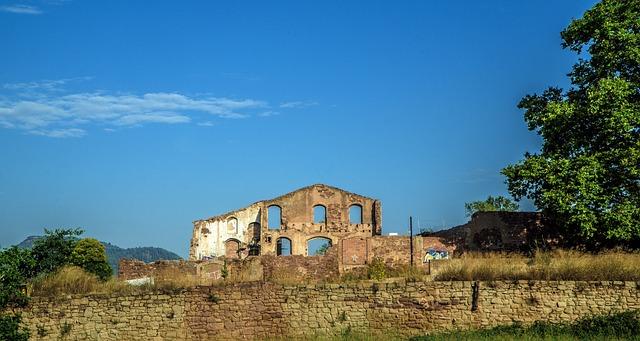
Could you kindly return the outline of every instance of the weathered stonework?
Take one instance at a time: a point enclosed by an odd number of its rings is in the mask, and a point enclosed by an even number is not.
[[[291,243],[291,254],[308,256],[307,241],[316,238],[327,238],[335,245],[339,240],[352,237],[363,237],[380,235],[382,230],[381,201],[322,184],[311,185],[276,198],[257,202],[245,208],[195,222],[191,242],[189,259],[196,260],[225,256],[229,258],[244,258],[249,255],[277,255],[277,245],[280,238],[287,238]],[[280,226],[268,226],[269,210],[273,205],[280,208]],[[349,211],[352,206],[360,207],[361,216],[357,223],[349,220]],[[314,209],[317,205],[324,207],[325,216],[322,222],[314,222]]]
[[[127,296],[102,295],[47,298],[33,298],[27,308],[22,311],[23,320],[35,338],[43,340],[200,340],[224,340],[308,337],[322,335],[339,335],[349,329],[373,334],[394,332],[400,335],[416,335],[448,330],[487,327],[518,322],[527,324],[539,320],[556,322],[570,321],[587,316],[640,308],[640,283],[634,282],[515,281],[511,282],[420,282],[337,284],[284,286],[266,283],[255,283],[221,287],[200,287],[174,294],[150,293]]]
[[[193,261],[159,261],[151,263],[124,259],[120,261],[118,278],[127,280],[148,277],[161,279],[166,274],[173,276],[196,276],[204,280],[221,280],[222,268],[226,262],[230,276],[235,277],[242,281],[254,281],[278,279],[284,273],[290,279],[298,279],[305,282],[321,282],[356,268],[365,267],[378,257],[389,266],[393,267],[410,265],[411,253],[409,237],[403,236],[372,236],[368,237],[355,237],[342,239],[328,249],[327,254],[320,256],[311,256],[295,255],[284,257],[274,255],[250,256],[242,259],[232,258],[216,258]],[[425,266],[431,252],[436,251],[449,255],[454,253],[455,247],[443,243],[439,238],[414,236],[413,264],[418,267]]]
[[[520,251],[529,250],[532,246],[543,247],[553,247],[558,244],[557,231],[544,217],[541,212],[475,212],[468,223],[445,230],[424,234],[428,236],[439,237],[446,245],[454,245],[458,251]]]

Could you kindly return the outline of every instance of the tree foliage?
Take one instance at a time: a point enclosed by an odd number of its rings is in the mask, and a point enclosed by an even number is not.
[[[475,212],[494,211],[517,211],[519,208],[519,204],[508,198],[501,196],[488,196],[486,200],[481,201],[477,201],[465,203],[465,209],[467,216],[472,216]]]
[[[314,255],[325,255],[328,251],[331,246],[332,245],[328,242],[326,242],[323,244],[316,250]]]
[[[25,328],[21,327],[21,316],[18,314],[13,315],[7,314],[0,314],[0,340],[23,341],[27,341],[29,338],[29,331]]]
[[[25,291],[27,280],[34,275],[35,261],[28,250],[21,249],[14,246],[14,247],[0,251],[0,310],[7,307],[18,307],[25,306],[28,302]]]
[[[78,241],[73,250],[70,257],[70,263],[80,267],[87,271],[96,275],[102,280],[106,280],[111,276],[112,272],[111,266],[108,263],[104,245],[97,240],[92,238],[86,238]]]
[[[70,263],[70,258],[77,242],[77,237],[84,232],[80,229],[59,229],[51,230],[45,229],[45,236],[35,241],[31,252],[36,262],[36,273],[48,273],[53,272],[62,266]]]
[[[544,139],[540,153],[525,154],[524,160],[503,169],[510,192],[515,198],[528,197],[563,229],[566,239],[593,247],[638,241],[640,235],[640,0],[604,0],[586,12],[582,18],[573,21],[561,34],[563,48],[576,52],[580,57],[569,75],[572,85],[568,90],[552,87],[540,94],[526,95],[517,106],[525,111],[524,118],[529,127]]]
[[[45,229],[45,237],[37,240],[32,249],[25,249],[14,246],[0,251],[0,340],[29,340],[29,331],[21,327],[21,315],[12,313],[6,309],[26,306],[28,302],[26,291],[28,281],[42,273],[50,273],[67,264],[72,260],[72,255],[78,243],[77,238],[83,231],[79,229],[58,229],[51,231]],[[90,252],[91,247],[82,248],[78,253],[77,259],[82,259],[90,270],[94,267],[93,259],[101,259],[106,265],[106,257],[104,253],[104,248],[100,243],[102,254],[102,259],[99,252]],[[110,268],[107,263],[107,268],[110,276]],[[87,248],[89,251],[83,252]]]
[[[22,249],[14,247],[0,251],[0,340],[28,340],[29,334],[27,330],[20,327],[21,319],[20,315],[8,313],[6,308],[23,307],[28,303],[28,298],[26,295],[26,290],[27,280],[34,274],[35,262],[29,250]]]

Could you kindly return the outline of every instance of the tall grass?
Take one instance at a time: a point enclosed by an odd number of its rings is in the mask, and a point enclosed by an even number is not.
[[[113,293],[126,294],[130,294],[142,292],[157,291],[174,293],[190,287],[201,285],[209,285],[213,281],[199,278],[195,275],[188,275],[175,269],[171,269],[159,272],[153,283],[139,286],[134,286],[122,281],[112,278],[106,281],[101,281],[95,275],[91,274],[76,266],[65,266],[57,271],[37,278],[32,281],[28,287],[29,291],[32,296],[56,296],[72,294],[109,294]]]
[[[29,291],[32,296],[58,296],[68,294],[105,293],[120,292],[127,293],[135,289],[123,282],[112,279],[105,282],[99,280],[97,276],[91,274],[76,266],[65,266],[57,271],[43,276],[38,277],[31,282],[29,286]]]
[[[532,258],[514,254],[486,253],[473,253],[465,254],[460,258],[449,260],[436,270],[433,278],[440,281],[457,280],[481,280],[485,281],[498,280],[578,280],[589,281],[604,280],[635,281],[640,280],[640,253],[611,252],[598,254],[591,254],[574,251],[557,250],[552,252],[537,252]]]

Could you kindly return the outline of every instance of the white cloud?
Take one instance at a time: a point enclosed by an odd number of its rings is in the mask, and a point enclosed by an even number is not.
[[[264,111],[266,112],[259,113],[258,116],[263,117],[269,117],[278,115],[281,113],[274,111]]]
[[[290,102],[285,102],[281,104],[280,103],[280,108],[301,108],[313,106],[317,105],[320,103],[313,101],[294,101]]]
[[[37,90],[52,91],[60,91],[62,86],[68,83],[76,81],[86,81],[92,79],[92,77],[77,77],[75,78],[69,78],[57,80],[43,80],[30,82],[14,83],[6,83],[1,86],[5,89],[19,91]]]
[[[238,118],[249,117],[244,111],[267,107],[267,102],[247,99],[236,100],[226,98],[204,97],[191,97],[176,93],[149,93],[142,95],[115,95],[95,92],[62,95],[40,94],[31,98],[0,102],[0,127],[22,129],[34,134],[53,137],[78,137],[87,133],[69,129],[88,124],[97,124],[116,127],[139,126],[152,123],[167,124],[190,123],[193,115],[211,115],[223,118]],[[30,90],[35,87],[27,86]]]
[[[163,123],[167,124],[186,123],[190,122],[192,120],[187,116],[170,113],[155,113],[151,114],[142,114],[126,115],[119,118],[113,123],[120,126],[129,126],[138,125],[144,123]]]
[[[29,133],[35,135],[46,136],[48,137],[59,138],[82,137],[86,135],[86,131],[82,129],[76,128],[69,128],[67,129],[41,130],[30,130]]]
[[[8,12],[12,13],[21,14],[25,14],[36,15],[44,13],[37,7],[28,5],[19,4],[15,4],[13,5],[1,6],[0,11]]]
[[[82,137],[88,133],[88,127],[98,127],[107,132],[124,127],[138,127],[150,124],[188,124],[193,122],[200,126],[213,126],[214,122],[209,117],[235,119],[256,116],[266,117],[280,114],[276,111],[272,111],[268,102],[254,99],[237,99],[207,95],[187,95],[175,92],[158,92],[139,94],[126,94],[101,91],[70,93],[63,86],[69,82],[91,79],[88,77],[48,80],[32,82],[3,84],[0,88],[0,106],[0,128],[22,130],[32,134],[53,137]],[[298,108],[317,104],[317,102],[285,102],[280,107],[287,108]]]

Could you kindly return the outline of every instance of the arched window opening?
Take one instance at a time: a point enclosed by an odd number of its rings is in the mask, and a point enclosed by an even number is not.
[[[261,238],[261,231],[260,224],[256,222],[254,222],[249,224],[249,231],[248,231],[251,237],[251,242],[259,242]]]
[[[307,243],[307,255],[310,256],[320,255],[324,255],[332,245],[331,239],[324,237],[316,237],[308,240]]]
[[[281,225],[281,208],[278,206],[274,205],[268,207],[267,217],[268,219],[267,225],[269,229],[280,229]]]
[[[313,222],[317,224],[321,224],[326,223],[326,207],[322,205],[317,205],[313,207],[313,213],[314,217],[313,218]]]
[[[227,233],[230,234],[237,234],[238,228],[238,221],[235,217],[231,217],[227,219]]]
[[[291,246],[292,246],[291,240],[285,237],[282,237],[277,239],[276,250],[276,255],[281,256],[288,256],[292,254],[292,250]]]
[[[350,224],[362,224],[362,206],[358,205],[359,204],[354,204],[349,207],[349,220]]]
[[[235,259],[240,258],[240,253],[239,255],[240,247],[240,242],[234,239],[230,239],[225,242],[225,257]]]
[[[252,256],[256,256],[260,255],[260,247],[261,231],[260,224],[256,222],[254,222],[249,224],[249,231],[251,238],[251,239],[248,246],[249,248],[249,255]]]

